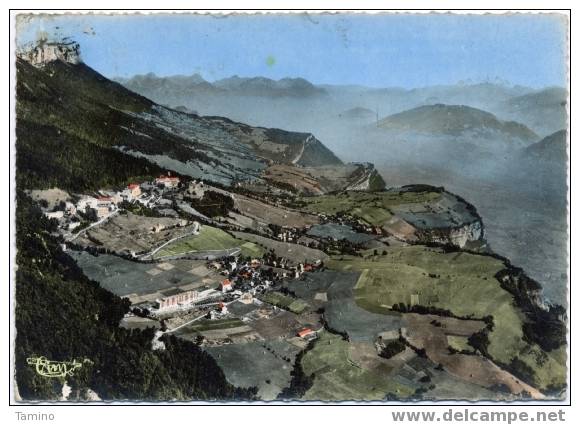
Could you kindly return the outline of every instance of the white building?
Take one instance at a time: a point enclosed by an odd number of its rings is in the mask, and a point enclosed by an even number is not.
[[[70,222],[68,225],[68,230],[71,231],[72,231],[81,225],[81,223],[77,221],[78,222]]]
[[[178,293],[156,300],[159,312],[175,309],[189,305],[199,300],[200,296],[199,292],[195,290],[188,291],[179,291]]]
[[[56,211],[52,212],[44,212],[44,214],[47,218],[52,219],[62,219],[64,216],[64,211]]]
[[[87,208],[96,208],[98,202],[96,198],[89,196],[83,196],[77,203],[77,210],[82,212],[86,212]]]

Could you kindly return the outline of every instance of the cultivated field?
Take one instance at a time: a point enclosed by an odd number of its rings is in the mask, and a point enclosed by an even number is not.
[[[387,331],[397,330],[402,326],[399,313],[379,314],[365,310],[356,304],[353,289],[359,277],[359,273],[355,272],[341,272],[335,273],[334,280],[327,292],[327,297],[328,301],[325,307],[325,317],[330,327],[339,332],[346,332],[352,341],[372,342],[376,339],[378,334]]]
[[[403,398],[413,395],[416,386],[408,386],[396,381],[389,376],[392,370],[386,363],[380,361],[369,370],[364,363],[354,361],[352,357],[352,345],[338,336],[324,331],[311,350],[307,351],[302,360],[302,366],[305,374],[309,375],[314,374],[314,384],[306,393],[302,400],[383,400],[389,392]],[[370,346],[371,353],[375,349]]]
[[[486,388],[503,386],[509,388],[513,394],[519,394],[526,390],[534,398],[541,398],[541,394],[537,390],[522,382],[514,376],[503,370],[481,355],[457,354],[451,354],[447,348],[454,342],[460,342],[456,349],[464,348],[473,352],[473,348],[467,345],[467,337],[484,328],[485,324],[481,321],[467,320],[461,320],[430,315],[404,314],[405,336],[414,347],[425,349],[429,358],[434,362],[442,365],[450,373],[462,379]]]
[[[503,262],[493,257],[459,252],[445,253],[440,249],[421,246],[389,247],[387,255],[364,259],[353,257],[342,257],[342,261],[332,260],[326,263],[329,267],[339,270],[360,271],[361,275],[354,292],[357,304],[366,310],[378,313],[390,313],[391,306],[398,303],[436,307],[448,310],[458,316],[467,316],[478,319],[491,315],[494,321],[493,331],[489,335],[489,354],[495,359],[503,363],[509,363],[516,356],[525,361],[536,373],[538,387],[543,388],[551,384],[561,383],[565,378],[565,368],[557,351],[548,353],[545,359],[537,361],[541,354],[539,347],[526,343],[523,339],[522,327],[525,316],[514,306],[512,295],[502,289],[494,276],[499,271],[505,268]]]
[[[300,314],[307,310],[310,306],[306,302],[301,299],[291,297],[275,291],[270,291],[261,296],[261,300],[268,303],[284,309],[297,314]]]
[[[330,165],[314,167],[304,167],[298,168],[293,166],[280,164],[273,165],[267,168],[264,172],[264,178],[275,186],[286,188],[290,188],[295,192],[308,195],[318,195],[334,191],[342,190],[361,179],[365,174],[365,167],[358,164],[350,163],[336,166]]]
[[[121,297],[127,296],[135,303],[146,300],[154,300],[163,296],[162,292],[177,287],[184,289],[194,289],[204,287],[217,287],[218,281],[205,266],[205,261],[195,260],[173,260],[161,263],[143,263],[127,260],[114,255],[100,254],[95,256],[83,251],[68,251],[69,255],[73,258],[88,277],[99,282],[101,286]]]
[[[281,164],[277,164],[271,166],[264,170],[264,178],[274,186],[285,188],[291,188],[294,192],[303,193],[311,195],[318,195],[324,193],[324,190],[319,181],[305,170],[294,166]]]
[[[114,252],[126,254],[130,252],[141,253],[149,252],[154,248],[171,239],[191,233],[193,229],[192,225],[182,226],[186,221],[182,219],[168,218],[147,217],[128,213],[118,214],[105,222],[88,230],[77,238],[74,242],[85,247],[102,247]],[[156,232],[155,228],[162,229]]]
[[[346,225],[331,223],[326,223],[324,224],[314,225],[308,230],[307,235],[325,239],[327,238],[332,239],[340,240],[344,239],[354,243],[362,243],[369,242],[377,237],[369,234],[355,232],[350,226]]]
[[[211,320],[202,320],[195,322],[190,325],[186,326],[187,331],[196,332],[202,332],[214,330],[229,329],[244,326],[244,323],[240,319],[236,318],[225,318],[227,319]]]
[[[61,202],[71,201],[71,196],[65,191],[61,189],[54,187],[56,188],[41,190],[35,190],[27,191],[32,199],[35,201],[45,201],[49,210],[53,208]]]
[[[245,343],[261,339],[259,335],[250,327],[245,323],[236,317],[229,317],[215,320],[204,319],[198,320],[175,331],[175,335],[186,340],[195,341],[200,335],[204,337],[205,344],[210,346],[217,345],[221,345],[225,343]]]
[[[314,385],[308,390],[303,399],[308,400],[326,399],[331,400],[383,400],[388,397],[405,398],[468,400],[497,399],[497,393],[440,369],[435,362],[418,356],[409,348],[389,359],[380,358],[373,344],[365,342],[347,342],[336,335],[326,332],[315,343],[313,348],[306,353],[302,359],[303,370],[307,374],[314,374]],[[422,396],[415,393],[418,389],[422,390]]]
[[[268,309],[262,308],[254,312],[253,320],[249,321],[248,325],[258,333],[263,338],[268,340],[279,339],[286,339],[295,337],[297,332],[304,327],[298,320],[298,315],[282,309],[275,310],[267,304],[263,305],[269,307]]]
[[[216,361],[223,370],[227,380],[234,385],[241,387],[249,387],[256,386],[258,390],[258,396],[264,400],[271,400],[276,398],[283,388],[289,385],[295,358],[300,349],[283,340],[264,341],[251,342],[244,344],[231,344],[204,348]]]
[[[297,296],[309,302],[320,300],[326,298],[327,290],[335,281],[337,279],[345,275],[346,273],[324,270],[326,271],[311,273],[305,273],[300,279],[283,281],[283,286],[294,293]],[[355,273],[354,284],[359,275]],[[324,293],[324,297],[320,295]]]

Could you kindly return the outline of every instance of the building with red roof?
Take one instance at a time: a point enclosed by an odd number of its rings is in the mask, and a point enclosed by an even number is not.
[[[128,185],[127,188],[131,196],[131,197],[135,198],[141,195],[141,190],[140,185],[135,183],[132,183]]]
[[[160,186],[163,186],[167,188],[173,188],[178,186],[180,182],[180,181],[179,177],[175,177],[162,175],[161,176],[155,179],[155,183]]]
[[[301,338],[308,339],[312,338],[316,336],[316,332],[310,328],[304,328],[297,333],[297,336]]]
[[[222,292],[228,292],[233,290],[233,284],[229,279],[225,279],[220,285]]]

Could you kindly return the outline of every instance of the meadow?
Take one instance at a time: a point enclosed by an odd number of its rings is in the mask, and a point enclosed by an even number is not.
[[[241,248],[242,255],[254,257],[261,257],[265,251],[257,245],[251,242],[234,238],[232,235],[218,228],[205,225],[203,225],[198,235],[193,235],[177,240],[161,249],[156,253],[154,258],[158,258],[190,252],[201,252],[227,250],[233,248]]]

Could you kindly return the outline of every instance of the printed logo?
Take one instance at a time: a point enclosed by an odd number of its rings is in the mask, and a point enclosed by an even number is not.
[[[74,371],[78,369],[83,365],[75,360],[71,362],[57,361],[52,361],[43,356],[39,357],[35,357],[27,358],[27,363],[34,366],[38,374],[45,377],[59,377],[74,376]]]

